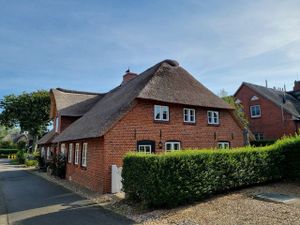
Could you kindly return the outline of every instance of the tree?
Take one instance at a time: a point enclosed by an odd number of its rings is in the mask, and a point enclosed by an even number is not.
[[[22,132],[26,131],[33,136],[33,149],[35,150],[36,146],[36,142],[39,136],[43,134],[46,131],[50,121],[49,117],[50,105],[50,99],[49,92],[44,90],[34,92],[30,93],[25,92],[17,96],[13,94],[4,97],[0,102],[0,107],[3,110],[0,114],[0,125],[7,127],[20,127]]]
[[[237,117],[238,117],[245,128],[248,128],[248,125],[249,123],[245,114],[244,111],[242,104],[236,101],[236,98],[233,96],[223,96],[222,99],[226,102],[231,105],[235,108],[235,112],[234,112]]]

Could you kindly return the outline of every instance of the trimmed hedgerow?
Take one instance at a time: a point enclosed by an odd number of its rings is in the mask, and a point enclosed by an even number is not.
[[[201,199],[211,194],[241,187],[280,179],[285,177],[292,178],[299,177],[300,171],[299,161],[300,159],[300,137],[298,136],[293,138],[289,137],[279,141],[272,145],[264,147],[249,147],[227,150],[188,150],[163,154],[154,155],[150,155],[138,153],[130,153],[125,156],[124,161],[122,174],[123,180],[123,188],[128,198],[140,202],[144,205],[150,207],[170,207]]]

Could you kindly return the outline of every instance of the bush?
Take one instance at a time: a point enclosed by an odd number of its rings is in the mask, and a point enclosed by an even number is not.
[[[19,149],[0,149],[0,158],[6,158],[10,155],[16,154],[18,150]]]
[[[19,164],[24,164],[25,162],[25,151],[23,150],[18,150],[16,154],[16,159]]]
[[[259,140],[261,141],[254,140],[256,141],[251,141],[250,144],[252,146],[259,147],[271,145],[275,143],[277,141],[275,140]]]
[[[60,154],[58,155],[54,154],[50,163],[48,163],[48,165],[52,172],[51,175],[53,175],[62,178],[62,179],[65,178],[66,174],[66,158],[65,156]]]
[[[29,159],[25,161],[25,164],[27,167],[36,166],[34,167],[38,166],[38,161],[36,160]]]
[[[122,175],[123,179],[123,188],[127,197],[132,200],[141,202],[144,205],[150,207],[170,207],[201,199],[211,194],[222,192],[232,189],[276,180],[283,178],[295,178],[300,177],[300,136],[284,138],[272,145],[264,147],[249,147],[225,150],[189,150],[156,155],[149,155],[138,153],[130,153],[126,155],[124,159]]]

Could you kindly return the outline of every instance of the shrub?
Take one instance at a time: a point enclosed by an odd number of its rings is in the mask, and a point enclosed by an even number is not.
[[[201,199],[211,194],[225,191],[245,186],[252,185],[284,178],[300,178],[300,136],[295,137],[288,137],[281,140],[272,145],[264,147],[249,147],[225,150],[188,150],[156,155],[150,155],[138,153],[130,153],[126,155],[124,159],[122,175],[123,179],[123,188],[128,199],[138,201],[149,207],[170,207]]]
[[[65,178],[66,174],[66,158],[65,156],[60,154],[58,155],[54,154],[52,157],[51,163],[50,161],[48,164],[48,165],[52,172],[51,175],[53,175],[61,178]]]
[[[16,159],[19,164],[24,164],[25,162],[25,151],[23,150],[18,150],[16,154]]]
[[[25,161],[25,164],[27,167],[36,166],[34,167],[38,166],[38,161],[36,160],[29,159]]]
[[[6,158],[10,155],[16,154],[18,150],[19,149],[0,149],[0,158]]]

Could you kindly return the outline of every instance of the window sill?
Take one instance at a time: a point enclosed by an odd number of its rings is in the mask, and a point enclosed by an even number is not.
[[[260,116],[253,116],[252,118],[252,116],[249,118],[254,119],[258,119],[262,117]]]
[[[195,126],[196,124],[196,122],[183,122],[184,125],[190,125]]]
[[[221,125],[219,124],[207,124],[207,126],[215,127],[219,127]]]
[[[156,120],[152,121],[155,123],[162,124],[168,124],[171,122],[169,121]]]
[[[83,170],[87,170],[87,167],[86,166],[82,166],[81,164],[80,168]]]

